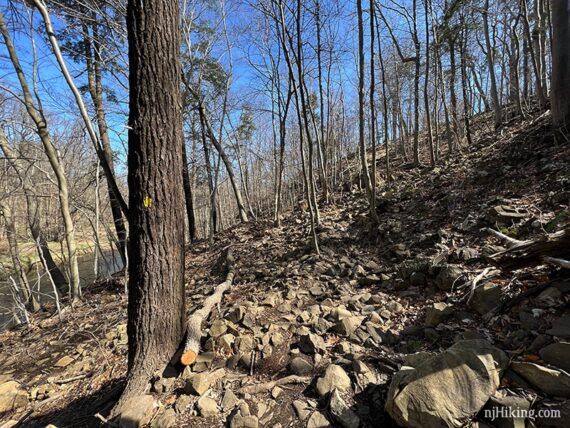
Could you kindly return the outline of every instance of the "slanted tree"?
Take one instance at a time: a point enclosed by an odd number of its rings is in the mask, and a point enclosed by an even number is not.
[[[129,47],[129,133],[128,164],[129,205],[130,209],[128,254],[129,258],[128,335],[128,371],[125,390],[113,413],[119,414],[144,393],[154,373],[165,366],[174,355],[183,338],[185,309],[184,294],[184,196],[183,188],[182,117],[179,3],[165,0],[148,0],[144,2],[129,0],[127,8],[127,23]]]

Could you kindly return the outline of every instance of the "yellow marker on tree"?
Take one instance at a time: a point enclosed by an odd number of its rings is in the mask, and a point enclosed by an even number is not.
[[[146,195],[143,201],[143,204],[146,209],[152,207],[152,202],[153,202],[151,197],[147,196]]]

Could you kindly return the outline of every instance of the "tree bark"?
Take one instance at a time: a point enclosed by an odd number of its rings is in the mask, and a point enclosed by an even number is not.
[[[163,0],[148,0],[144,2],[129,0],[127,7],[127,24],[129,48],[129,133],[128,164],[129,205],[130,209],[128,254],[129,258],[128,339],[128,371],[125,390],[113,413],[120,414],[122,408],[145,391],[153,374],[168,363],[181,343],[184,333],[185,298],[184,289],[184,209],[182,140],[183,142],[181,84],[179,3]]]
[[[484,8],[482,12],[483,22],[483,30],[485,39],[486,51],[486,57],[491,85],[491,97],[493,106],[495,123],[496,128],[500,126],[502,122],[502,111],[498,93],[494,66],[493,47],[491,44],[488,20],[489,8],[489,0],[485,0]]]
[[[566,133],[568,132],[568,126],[570,123],[570,18],[570,0],[556,0],[551,3],[552,7],[553,39],[552,37],[552,73],[551,96],[551,105],[554,125],[559,128],[563,128]]]
[[[91,24],[92,34],[90,37],[87,24],[83,22],[84,42],[84,46],[86,58],[86,66],[88,78],[88,86],[91,99],[95,108],[98,128],[102,151],[106,161],[107,166],[113,178],[115,174],[113,155],[103,103],[103,95],[100,45],[97,18],[93,12]],[[117,195],[113,185],[113,179],[106,178],[110,206],[118,242],[119,251],[124,266],[126,266],[126,228],[123,219],[120,200],[123,196]],[[91,38],[93,41],[93,48],[91,45]]]
[[[358,27],[358,116],[358,131],[360,158],[362,171],[361,174],[365,187],[369,204],[369,210],[371,219],[374,223],[378,223],[376,208],[373,204],[375,181],[375,177],[371,178],[368,165],[365,138],[365,119],[364,115],[365,93],[364,89],[365,75],[364,35],[364,26],[363,17],[362,0],[356,0]]]
[[[194,211],[194,198],[193,196],[191,182],[188,170],[188,161],[186,145],[184,141],[182,143],[183,169],[183,181],[186,212],[188,220],[189,234],[189,238],[191,243],[195,241],[197,233],[196,228],[196,223]]]

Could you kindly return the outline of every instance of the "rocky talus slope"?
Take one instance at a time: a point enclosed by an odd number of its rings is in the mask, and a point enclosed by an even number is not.
[[[434,169],[407,167],[394,162],[393,183],[379,192],[379,226],[370,228],[364,197],[355,187],[335,194],[331,204],[322,208],[318,233],[322,252],[319,258],[308,251],[308,220],[302,212],[289,213],[279,228],[262,220],[221,232],[212,246],[202,242],[187,250],[188,312],[193,312],[224,277],[223,255],[230,247],[235,258],[236,281],[204,325],[201,353],[192,367],[169,366],[154,379],[151,394],[155,407],[145,414],[145,399],[132,409],[132,418],[152,427],[347,427],[491,427],[567,427],[570,423],[570,269],[542,261],[512,269],[500,268],[491,256],[511,245],[488,228],[518,241],[535,240],[568,229],[570,189],[570,146],[554,144],[547,113],[538,113],[526,122],[515,121],[496,132],[480,124],[474,146],[451,156]],[[124,278],[119,276],[87,288],[83,306],[63,311],[61,322],[50,306],[33,318],[33,325],[0,333],[0,417],[5,426],[99,426],[118,395],[126,368],[127,341]]]

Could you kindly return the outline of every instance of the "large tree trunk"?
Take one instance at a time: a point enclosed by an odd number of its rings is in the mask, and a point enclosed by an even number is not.
[[[144,392],[155,371],[164,367],[175,353],[183,338],[185,309],[184,280],[184,208],[182,144],[182,117],[179,14],[178,3],[164,0],[148,0],[144,2],[129,0],[127,8],[127,23],[129,46],[129,76],[130,98],[128,164],[129,205],[130,209],[128,254],[129,258],[128,336],[129,342],[127,384],[114,413],[119,413]]]
[[[570,15],[570,0],[557,0],[552,2],[552,19],[553,27],[552,50],[552,73],[551,96],[551,104],[553,120],[556,127],[565,128],[570,124]]]

